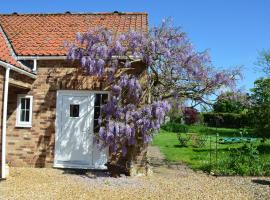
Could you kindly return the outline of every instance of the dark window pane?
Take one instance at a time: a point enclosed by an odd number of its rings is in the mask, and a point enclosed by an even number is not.
[[[30,98],[25,98],[26,105],[26,109],[30,109]]]
[[[94,116],[94,131],[95,133],[98,132],[100,127],[98,123],[98,119],[100,118],[101,112],[101,106],[107,103],[108,99],[108,94],[95,94],[95,99]]]
[[[31,121],[29,119],[29,115],[30,111],[28,110],[24,111],[26,112],[25,119],[26,123],[27,122]]]
[[[94,120],[94,131],[96,134],[99,130],[99,127],[98,120]]]
[[[32,69],[33,69],[34,64],[33,60],[20,60],[20,62],[21,62],[28,67]]]
[[[95,94],[95,106],[100,106],[101,98],[101,94]]]
[[[21,110],[20,117],[20,121],[24,122],[25,120],[25,110]]]
[[[80,107],[79,105],[71,104],[70,107],[70,117],[79,117],[79,113]]]
[[[25,109],[25,98],[21,98],[21,109]]]
[[[98,119],[100,115],[100,107],[94,107],[94,119]]]
[[[108,94],[103,94],[102,97],[102,103],[101,104],[103,105],[107,103],[108,99]]]

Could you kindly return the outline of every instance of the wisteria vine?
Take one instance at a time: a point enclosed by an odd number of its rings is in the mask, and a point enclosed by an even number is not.
[[[68,53],[68,59],[73,60],[80,60],[82,68],[87,72],[89,76],[105,77],[111,87],[111,95],[109,101],[103,107],[99,122],[100,126],[99,132],[96,136],[96,141],[103,146],[107,146],[114,152],[121,152],[124,156],[127,152],[127,146],[137,145],[138,139],[146,143],[150,142],[154,132],[159,130],[160,126],[163,122],[166,114],[170,109],[170,105],[167,100],[171,98],[188,98],[198,101],[204,101],[204,96],[210,94],[215,90],[223,86],[234,86],[236,78],[239,74],[239,70],[225,71],[218,71],[213,69],[207,52],[197,53],[194,49],[185,34],[178,28],[173,27],[170,20],[165,20],[160,27],[154,27],[147,33],[137,32],[132,30],[115,36],[113,32],[103,27],[93,29],[86,33],[78,33],[75,43],[70,46]],[[142,85],[138,76],[127,73],[123,73],[118,76],[119,70],[124,68],[129,69],[138,60],[144,63],[148,72],[146,85]],[[150,102],[145,100],[145,89],[151,94]]]

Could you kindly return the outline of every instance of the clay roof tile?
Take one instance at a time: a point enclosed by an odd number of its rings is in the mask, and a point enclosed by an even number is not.
[[[45,56],[52,55],[56,56],[61,55],[66,55],[67,49],[63,48],[65,42],[68,41],[72,42],[75,38],[77,32],[86,32],[91,28],[102,26],[111,29],[117,33],[119,33],[133,29],[138,31],[147,32],[148,30],[148,18],[146,13],[136,13],[138,12],[124,13],[119,12],[115,13],[91,13],[73,14],[69,13],[59,14],[24,14],[0,15],[0,24],[5,32],[16,54],[20,56],[29,56],[34,55]]]
[[[0,61],[1,61],[14,66],[28,72],[32,72],[33,71],[29,68],[25,66],[20,62],[16,60],[12,54],[11,50],[9,48],[6,40],[3,33],[0,32]]]

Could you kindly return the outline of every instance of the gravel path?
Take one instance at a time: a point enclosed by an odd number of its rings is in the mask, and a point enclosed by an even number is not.
[[[153,167],[153,175],[146,177],[131,177],[111,178],[104,172],[65,171],[54,169],[20,168],[12,168],[10,177],[5,181],[0,181],[0,199],[25,199],[29,200],[33,199],[37,200],[42,199],[50,200],[64,199],[66,200],[73,199],[92,199],[96,200],[103,199],[156,199],[166,199],[170,200],[177,199],[224,199],[228,200],[233,199],[270,199],[270,185],[269,187],[270,178],[264,178],[220,177],[218,178],[201,173],[196,173],[185,166],[174,163],[167,163],[156,147],[150,147],[150,160]]]

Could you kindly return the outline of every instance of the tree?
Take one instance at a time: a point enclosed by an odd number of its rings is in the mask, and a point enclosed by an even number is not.
[[[251,98],[253,105],[252,110],[249,112],[252,117],[254,125],[259,136],[266,138],[270,137],[270,78],[263,78],[256,80],[254,84],[254,88],[250,90],[252,91]]]
[[[199,111],[198,113],[197,109],[189,107],[185,107],[183,110],[183,115],[185,123],[189,125],[193,124],[197,122],[198,122],[199,118]]]
[[[213,108],[214,112],[221,113],[236,113],[238,114],[246,112],[249,107],[250,102],[248,94],[244,94],[239,92],[237,93],[228,92],[218,96],[217,101],[213,104]]]
[[[262,71],[268,76],[270,76],[270,50],[264,50],[260,52],[259,57],[257,63],[258,66],[261,67]]]
[[[126,32],[115,36],[113,32],[102,27],[90,30],[89,32],[77,35],[77,42],[71,45],[69,50],[68,57],[71,60],[79,60],[83,69],[87,72],[89,76],[94,76],[107,81],[106,85],[111,88],[112,93],[110,99],[107,104],[103,107],[99,122],[100,126],[99,132],[96,136],[96,141],[102,146],[109,147],[112,156],[114,160],[120,160],[125,158],[129,164],[135,157],[128,152],[137,152],[130,149],[149,143],[154,133],[158,131],[163,120],[170,108],[169,99],[188,98],[200,103],[207,103],[206,97],[221,87],[226,86],[234,86],[239,73],[237,69],[230,71],[217,71],[212,66],[207,52],[196,52],[187,37],[185,33],[178,28],[174,27],[170,20],[164,20],[160,27],[151,28],[148,33],[143,33],[132,31]],[[146,67],[146,72],[144,80],[141,79],[143,73],[135,75],[127,72],[133,68],[133,64],[139,61],[143,62]]]

